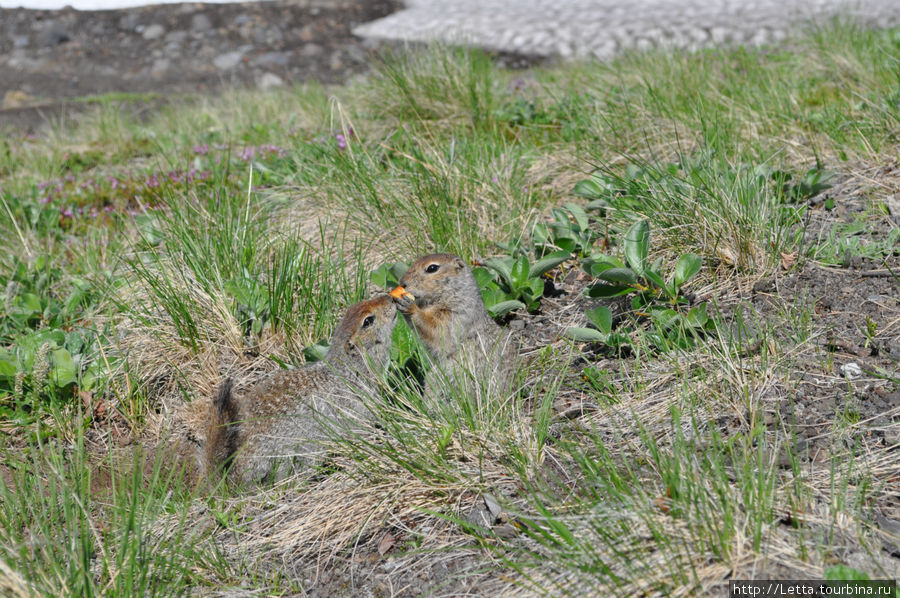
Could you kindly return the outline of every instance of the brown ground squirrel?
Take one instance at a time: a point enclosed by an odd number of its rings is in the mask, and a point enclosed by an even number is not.
[[[488,389],[492,392],[507,392],[515,369],[516,349],[510,338],[510,334],[495,323],[486,310],[479,288],[470,268],[460,257],[448,254],[433,254],[416,259],[399,282],[400,286],[391,293],[401,312],[418,333],[432,358],[435,366],[426,381],[426,396],[439,397],[446,394],[446,385],[456,385],[470,392]]]
[[[227,379],[221,384],[210,406],[204,461],[205,469],[211,481],[224,471],[228,471],[228,478],[243,485],[283,479],[293,471],[294,465],[309,466],[315,464],[319,455],[321,441],[327,438],[323,417],[338,425],[352,425],[371,417],[360,396],[375,391],[375,379],[388,365],[392,333],[397,317],[395,305],[387,294],[351,306],[335,330],[330,348],[323,360],[300,369],[276,371],[242,394],[232,394],[232,380]]]

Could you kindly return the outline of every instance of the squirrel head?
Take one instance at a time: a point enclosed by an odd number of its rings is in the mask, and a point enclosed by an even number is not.
[[[481,294],[470,268],[459,256],[442,253],[424,256],[413,262],[400,281],[400,285],[415,297],[416,303],[422,306],[439,303],[447,303],[448,307],[452,305],[461,305],[474,302],[481,303]]]
[[[352,305],[336,328],[333,337],[331,346],[325,359],[331,362],[341,361],[364,362],[367,357],[374,366],[382,367],[386,365],[389,359],[392,332],[397,320],[397,313],[395,305],[390,296],[385,294]]]

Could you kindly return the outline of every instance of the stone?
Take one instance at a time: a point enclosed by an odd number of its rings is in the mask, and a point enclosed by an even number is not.
[[[12,38],[14,48],[22,48],[26,47],[30,44],[30,40],[28,36],[24,35],[17,35]]]
[[[143,30],[142,35],[143,39],[150,41],[160,38],[165,34],[165,28],[159,24],[155,23],[150,25]]]
[[[212,28],[212,23],[208,16],[203,13],[197,13],[192,16],[190,28],[192,32],[205,32]]]
[[[252,34],[252,38],[255,43],[261,45],[272,45],[282,41],[284,36],[281,30],[276,26],[272,26],[264,29],[263,28],[255,29]]]
[[[840,368],[841,373],[849,380],[853,380],[858,378],[862,376],[863,372],[861,368],[857,363],[853,362],[848,363],[843,365]]]
[[[244,56],[244,53],[240,51],[232,51],[216,56],[212,61],[214,66],[219,70],[229,70],[234,68],[240,64]]]
[[[70,41],[71,37],[67,31],[60,25],[51,20],[47,22],[36,40],[40,46],[53,47],[61,44]]]
[[[284,82],[280,76],[270,72],[265,72],[260,78],[258,85],[260,89],[266,90],[283,86]]]
[[[158,75],[163,73],[170,68],[171,64],[170,60],[166,58],[160,58],[155,60],[151,68],[151,71],[154,75]]]
[[[139,24],[140,14],[135,11],[129,11],[129,13],[124,16],[119,20],[118,25],[120,29],[131,32],[135,31]]]
[[[307,57],[315,57],[320,55],[324,51],[323,47],[317,44],[313,43],[306,43],[303,47],[299,52],[300,56]]]
[[[173,30],[166,34],[164,38],[164,41],[170,44],[181,44],[186,41],[188,36],[188,32],[184,30]]]
[[[241,13],[233,20],[232,25],[236,28],[240,28],[253,23],[253,18],[246,13]]]
[[[287,66],[290,60],[290,55],[285,52],[268,52],[253,59],[253,63],[259,66],[266,67],[271,67],[275,66],[282,67]]]

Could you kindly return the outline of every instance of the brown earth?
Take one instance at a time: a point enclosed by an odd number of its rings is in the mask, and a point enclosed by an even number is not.
[[[398,0],[277,0],[268,2],[225,4],[172,4],[103,11],[0,9],[0,125],[29,130],[49,116],[78,109],[85,104],[71,100],[102,94],[140,94],[141,104],[161,102],[180,94],[210,93],[226,87],[270,87],[308,81],[340,83],[368,68],[373,47],[350,32],[358,24],[382,17],[399,8]]]

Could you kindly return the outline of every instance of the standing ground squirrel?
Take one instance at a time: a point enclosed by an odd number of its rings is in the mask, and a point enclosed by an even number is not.
[[[450,254],[434,254],[419,258],[411,265],[400,281],[400,286],[391,293],[400,310],[421,337],[435,365],[426,382],[426,396],[435,397],[446,395],[446,386],[455,385],[468,392],[489,389],[491,393],[508,391],[510,381],[515,369],[516,350],[510,338],[510,334],[495,323],[486,310],[479,288],[471,270],[461,258]]]
[[[388,365],[392,332],[397,318],[396,307],[389,296],[383,295],[351,306],[335,330],[331,347],[322,361],[296,370],[278,370],[242,394],[232,395],[232,381],[228,378],[221,384],[210,407],[205,454],[205,469],[212,480],[216,473],[227,469],[229,477],[243,485],[282,479],[291,473],[297,460],[303,467],[315,464],[319,455],[321,441],[328,437],[323,417],[338,425],[349,425],[371,417],[360,396],[374,393],[376,376]]]

